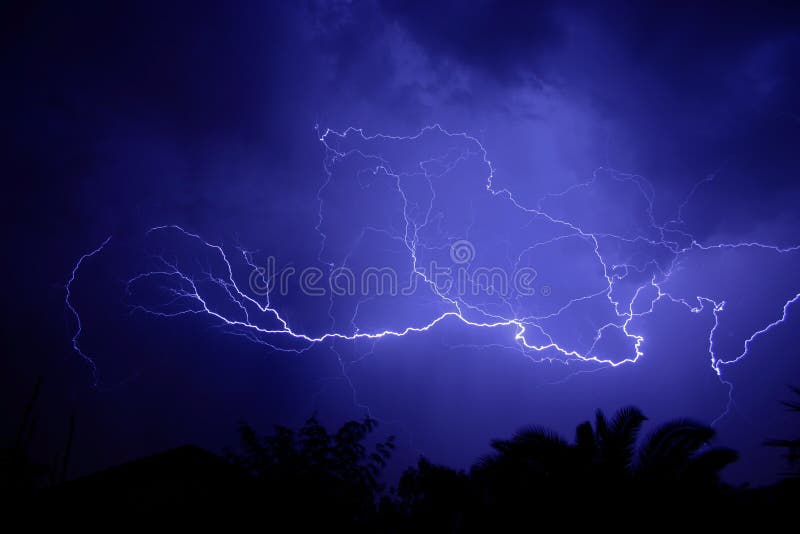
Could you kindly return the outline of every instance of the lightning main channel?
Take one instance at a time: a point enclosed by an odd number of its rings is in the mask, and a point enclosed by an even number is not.
[[[301,353],[321,343],[341,341],[378,340],[424,333],[450,321],[468,328],[507,331],[508,344],[532,360],[614,367],[636,363],[644,354],[645,334],[636,328],[636,321],[653,314],[657,304],[663,302],[681,306],[696,315],[709,310],[714,322],[707,335],[710,369],[728,389],[729,399],[723,418],[733,405],[733,385],[723,377],[723,368],[746,359],[755,340],[786,322],[790,308],[800,300],[800,292],[785,302],[780,315],[747,337],[740,351],[725,358],[715,348],[716,335],[727,301],[701,294],[689,299],[673,295],[665,287],[688,253],[732,249],[752,249],[780,255],[800,253],[800,245],[785,247],[755,241],[702,243],[684,228],[683,211],[699,188],[713,179],[709,176],[693,186],[672,219],[660,224],[654,214],[655,188],[643,177],[600,167],[589,180],[546,195],[530,205],[496,182],[496,171],[481,141],[465,132],[451,132],[434,123],[409,136],[369,135],[357,128],[316,130],[324,152],[324,180],[317,194],[318,210],[316,228],[320,241],[317,259],[330,272],[347,267],[359,244],[370,234],[380,235],[403,249],[405,266],[427,302],[435,304],[438,310],[421,320],[408,320],[399,325],[367,328],[359,326],[359,311],[372,297],[358,299],[346,325],[338,326],[334,313],[335,297],[330,292],[329,329],[317,333],[295,325],[271,298],[271,293],[257,294],[235,275],[235,265],[243,265],[255,273],[260,271],[252,253],[242,249],[228,250],[177,224],[149,228],[147,235],[166,235],[195,245],[222,268],[216,270],[209,264],[197,272],[163,253],[155,255],[156,268],[135,274],[124,283],[126,295],[135,295],[143,289],[157,287],[165,297],[161,301],[131,304],[133,310],[164,318],[192,315],[205,316],[231,333],[274,350]],[[520,304],[525,299],[518,293],[500,295],[493,284],[484,287],[475,275],[466,276],[470,288],[492,296],[491,302],[477,300],[442,286],[423,264],[425,259],[465,241],[476,221],[457,233],[444,227],[447,188],[440,187],[468,166],[476,164],[485,171],[477,202],[500,201],[502,210],[544,228],[542,238],[518,247],[508,258],[509,270],[514,271],[536,250],[575,241],[583,247],[600,284],[543,312]],[[338,169],[355,165],[354,180],[383,180],[399,207],[399,225],[363,224],[344,255],[331,257],[326,215],[326,192],[337,187]],[[633,233],[598,231],[572,217],[554,213],[543,206],[596,185],[601,176],[633,190],[643,204],[646,224]],[[602,320],[583,345],[565,339],[552,325],[581,306],[600,302],[610,319]],[[65,305],[77,321],[72,348],[90,367],[97,385],[97,364],[79,346],[83,325],[71,298],[71,288],[83,264],[107,247],[110,236],[98,247],[78,259],[66,284]],[[646,262],[612,260],[603,246],[609,243],[619,246],[642,246],[654,251]],[[408,165],[396,162],[395,151],[425,146],[432,144],[425,157]],[[599,349],[605,339],[614,335],[623,337],[626,349],[610,356]],[[620,295],[623,285],[634,283],[627,296]]]

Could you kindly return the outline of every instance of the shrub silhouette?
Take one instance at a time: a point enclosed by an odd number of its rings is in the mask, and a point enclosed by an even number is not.
[[[276,425],[274,435],[261,437],[248,425],[243,423],[240,427],[242,451],[229,454],[229,458],[248,472],[258,481],[257,499],[263,505],[267,505],[276,520],[284,520],[297,527],[350,524],[365,525],[375,521],[383,488],[379,477],[394,448],[393,436],[376,443],[370,451],[365,443],[377,425],[375,419],[367,418],[362,421],[349,421],[332,434],[312,415],[298,431]]]

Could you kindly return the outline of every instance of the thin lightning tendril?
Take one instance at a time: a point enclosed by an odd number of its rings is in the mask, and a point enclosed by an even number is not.
[[[76,278],[78,271],[84,262],[101,252],[108,244],[113,236],[109,235],[97,248],[85,254],[78,259],[73,268],[70,276],[65,285],[65,306],[74,317],[76,322],[76,327],[73,335],[71,339],[71,343],[74,351],[90,366],[95,386],[97,386],[98,381],[97,372],[97,367],[93,359],[86,354],[81,348],[79,342],[83,327],[81,319],[79,314],[72,302],[72,285]]]

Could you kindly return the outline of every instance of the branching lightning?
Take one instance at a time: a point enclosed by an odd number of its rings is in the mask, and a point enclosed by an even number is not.
[[[654,214],[655,188],[643,177],[600,168],[589,181],[544,196],[530,206],[508,189],[497,185],[495,169],[481,141],[466,133],[451,133],[435,123],[410,136],[368,135],[358,128],[318,131],[324,154],[324,179],[317,195],[319,209],[316,229],[320,237],[318,260],[330,271],[347,265],[353,250],[337,259],[326,257],[325,189],[332,186],[337,165],[347,162],[364,162],[356,177],[381,175],[391,181],[402,210],[402,229],[365,226],[358,242],[366,232],[381,233],[404,247],[410,271],[441,310],[420,323],[366,330],[358,325],[359,307],[370,299],[364,298],[357,303],[348,324],[338,327],[333,313],[334,297],[330,295],[330,330],[315,334],[294,326],[269,294],[261,298],[235,276],[235,264],[258,268],[252,254],[244,250],[226,251],[223,247],[177,225],[155,226],[147,234],[171,234],[202,248],[224,266],[220,274],[209,266],[200,277],[163,254],[156,256],[158,267],[132,276],[124,286],[129,295],[144,285],[159,286],[169,297],[158,304],[133,304],[135,310],[163,318],[201,314],[234,334],[277,350],[301,353],[328,341],[350,386],[343,360],[334,347],[334,342],[377,341],[383,338],[421,334],[450,321],[471,328],[507,331],[507,340],[498,345],[515,348],[534,361],[588,364],[600,368],[636,363],[644,354],[645,334],[636,327],[637,320],[653,314],[658,303],[678,304],[694,314],[709,314],[714,322],[708,333],[708,355],[711,370],[729,390],[729,402],[722,418],[733,405],[733,385],[723,377],[723,368],[746,359],[754,341],[785,322],[792,306],[800,300],[800,292],[784,303],[781,315],[751,334],[738,354],[726,356],[717,353],[715,336],[727,302],[699,294],[690,299],[672,295],[666,285],[689,252],[729,249],[756,249],[775,254],[800,254],[800,245],[785,247],[753,241],[741,242],[703,243],[684,229],[683,212],[698,189],[715,177],[710,176],[695,184],[678,208],[675,218],[660,224]],[[421,255],[469,235],[444,235],[441,243],[427,243],[424,234],[439,223],[434,208],[438,191],[435,182],[468,161],[485,168],[485,194],[505,204],[505,209],[547,226],[550,235],[514,252],[508,262],[516,269],[524,255],[553,244],[575,239],[585,244],[605,283],[587,293],[570,299],[553,310],[542,314],[520,309],[513,297],[504,297],[502,309],[475,302],[441,288],[422,265]],[[647,228],[630,234],[599,232],[563,215],[554,214],[544,206],[595,184],[600,173],[605,173],[621,184],[632,187],[644,202]],[[577,306],[602,299],[613,319],[598,325],[584,347],[562,341],[549,325]],[[419,162],[412,171],[396,170],[390,157],[368,147],[390,144],[423,142],[429,135],[453,143],[442,153]],[[96,363],[79,346],[83,323],[71,300],[71,287],[83,263],[104,249],[110,237],[97,248],[79,258],[66,285],[66,305],[77,321],[72,346],[97,375]],[[602,249],[606,243],[649,246],[667,258],[666,262],[653,258],[643,263],[612,261]],[[597,348],[612,331],[623,336],[630,352],[611,357]],[[429,193],[426,207],[412,199],[407,180],[424,181]],[[647,274],[626,299],[616,295],[620,285]]]

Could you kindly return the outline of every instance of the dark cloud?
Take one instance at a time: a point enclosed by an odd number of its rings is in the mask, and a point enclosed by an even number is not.
[[[419,1],[406,2],[389,0],[381,3],[387,18],[402,25],[417,42],[435,59],[449,57],[461,63],[479,68],[498,77],[503,81],[510,81],[537,70],[539,59],[559,45],[564,37],[564,29],[556,18],[552,2],[494,2],[483,0],[474,2],[446,1],[433,5],[429,2]]]
[[[529,84],[532,91],[540,90],[539,80],[554,88],[574,103],[588,102],[600,121],[604,121],[608,143],[608,164],[644,175],[667,189],[688,191],[695,182],[715,172],[723,183],[737,183],[731,210],[694,215],[698,227],[746,230],[749,224],[732,215],[746,209],[756,217],[791,214],[800,196],[795,179],[800,170],[794,147],[800,128],[797,118],[800,105],[800,10],[795,2],[765,2],[757,7],[745,2],[686,2],[522,3],[491,2],[438,4],[435,9],[425,3],[383,2],[387,18],[397,21],[431,57],[473,69],[476,78],[492,76],[502,88]],[[753,197],[769,198],[769,202],[752,204]]]

